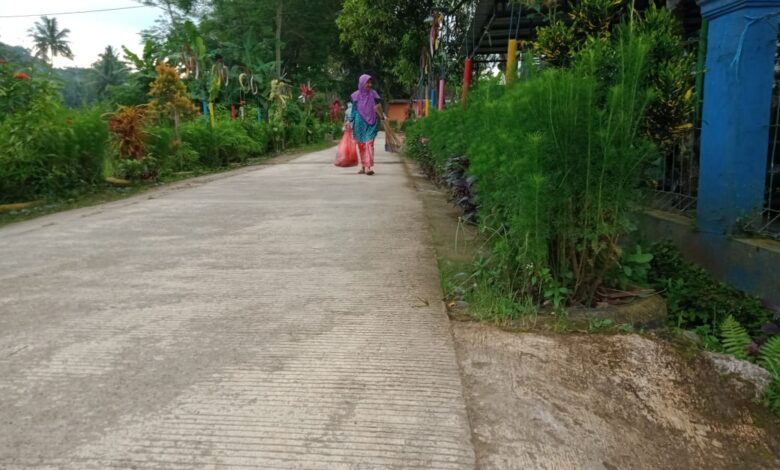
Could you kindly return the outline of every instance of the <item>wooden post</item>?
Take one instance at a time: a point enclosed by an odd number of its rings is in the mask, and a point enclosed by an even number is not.
[[[445,81],[443,78],[439,80],[438,103],[438,107],[439,111],[444,109],[445,101]]]

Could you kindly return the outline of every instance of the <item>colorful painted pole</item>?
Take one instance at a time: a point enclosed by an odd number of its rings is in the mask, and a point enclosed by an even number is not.
[[[430,110],[431,104],[430,97],[431,95],[430,90],[430,86],[431,85],[427,84],[425,90],[425,114],[424,114],[426,117],[430,115]]]
[[[437,92],[435,88],[431,90],[430,101],[430,106],[431,108],[435,108],[437,103],[437,98],[436,100]]]
[[[216,122],[215,120],[214,103],[209,102],[208,105],[209,114],[211,129],[215,128]]]
[[[465,105],[467,101],[468,96],[468,92],[471,84],[473,69],[473,62],[471,58],[467,58],[465,61],[463,82],[463,86],[461,96],[461,102]]]
[[[231,105],[231,117],[233,121],[235,121],[237,117],[237,113],[235,105]]]
[[[445,81],[443,78],[439,80],[438,103],[438,108],[439,110],[443,110],[445,105]]]
[[[262,112],[260,107],[258,105],[257,110],[257,120],[259,124],[262,124]]]
[[[517,39],[510,39],[508,42],[507,58],[506,73],[506,84],[511,85],[516,77],[517,71]]]
[[[205,121],[206,119],[207,123],[209,119],[209,112],[208,105],[206,101],[202,101],[202,113]]]
[[[708,235],[722,237],[737,230],[738,219],[751,216],[763,210],[767,169],[767,154],[777,39],[778,16],[780,16],[780,0],[701,0],[701,16],[708,21],[708,37],[704,84],[699,183],[696,223],[700,232]]]

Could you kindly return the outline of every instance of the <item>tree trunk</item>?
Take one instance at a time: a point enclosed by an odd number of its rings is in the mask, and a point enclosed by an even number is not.
[[[180,113],[178,109],[174,110],[174,133],[175,139],[178,143],[180,140]]]
[[[282,32],[283,18],[283,0],[277,0],[276,25],[276,38],[275,42],[276,64],[276,72],[277,78],[281,78],[282,72],[281,45]]]

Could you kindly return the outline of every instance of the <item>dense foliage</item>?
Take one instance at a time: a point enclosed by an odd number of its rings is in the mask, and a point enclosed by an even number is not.
[[[630,213],[637,200],[643,164],[653,153],[653,144],[642,136],[640,129],[645,110],[653,95],[643,80],[649,65],[650,43],[647,35],[626,26],[620,29],[613,43],[594,42],[582,52],[571,68],[547,70],[511,88],[484,85],[474,96],[467,110],[452,109],[422,120],[407,138],[413,154],[421,136],[428,139],[424,151],[415,154],[439,167],[453,155],[465,155],[470,161],[470,173],[475,176],[482,226],[492,240],[492,276],[496,281],[506,283],[517,301],[531,299],[537,304],[590,303],[622,257],[619,239],[632,228]],[[608,57],[616,62],[615,74],[607,79],[601,74],[600,64]]]
[[[718,282],[705,270],[684,260],[677,249],[669,244],[657,244],[651,248],[654,255],[651,265],[650,278],[651,284],[665,295],[672,325],[680,328],[695,329],[705,326],[714,327],[730,315],[747,328],[751,334],[756,334],[768,322],[772,319],[772,313],[764,307],[759,299],[749,296],[726,284]]]
[[[338,124],[330,124],[328,109],[332,98],[353,87],[357,72],[346,72],[344,50],[339,47],[336,20],[342,0],[319,2],[316,9],[308,2],[297,0],[208,1],[196,0],[143,0],[165,12],[156,26],[141,34],[146,43],[140,52],[123,47],[123,56],[108,46],[91,68],[52,69],[51,58],[57,55],[72,58],[68,37],[69,31],[52,18],[41,18],[31,31],[38,57],[21,48],[0,45],[0,203],[65,197],[102,185],[108,176],[137,181],[154,180],[172,173],[223,167],[290,147],[314,143],[336,134]],[[305,91],[299,100],[294,93],[298,88]]]
[[[695,56],[684,46],[681,23],[668,9],[656,7],[651,1],[649,7],[635,24],[647,37],[650,47],[652,64],[643,78],[646,87],[656,90],[656,94],[649,104],[643,124],[643,131],[648,134],[664,153],[680,133],[691,131],[696,101],[693,93]],[[615,24],[619,22],[620,18],[632,13],[631,2],[623,0],[580,0],[572,3],[565,20],[553,10],[547,26],[538,29],[538,40],[532,46],[546,64],[558,67],[569,66],[582,51],[591,46],[594,41],[606,41],[612,37]],[[614,74],[614,64],[608,57],[601,65],[601,74],[608,75]]]
[[[102,179],[103,163],[108,147],[108,130],[98,110],[88,109],[75,113],[64,108],[59,100],[53,83],[30,74],[16,71],[8,64],[0,64],[0,202],[19,202],[45,196],[66,194],[79,186],[93,184]]]

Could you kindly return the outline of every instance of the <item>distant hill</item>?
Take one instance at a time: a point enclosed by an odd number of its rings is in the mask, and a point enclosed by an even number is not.
[[[52,79],[60,84],[64,105],[73,108],[93,104],[96,100],[94,90],[90,83],[90,69],[74,67],[53,69]],[[27,69],[31,68],[40,73],[47,73],[47,63],[33,56],[30,50],[23,47],[10,45],[0,42],[0,59]]]
[[[54,79],[61,83],[63,99],[66,105],[71,108],[91,105],[97,101],[95,89],[92,85],[91,73],[90,69],[74,67],[68,67],[70,68],[54,69]]]
[[[29,50],[23,47],[10,45],[0,42],[0,60],[25,66],[44,65],[43,61],[34,57]]]

